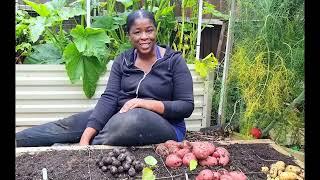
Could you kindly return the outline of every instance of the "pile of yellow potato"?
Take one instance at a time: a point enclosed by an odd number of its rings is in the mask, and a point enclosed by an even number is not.
[[[261,167],[261,171],[265,173],[267,176],[267,180],[304,180],[304,170],[301,168],[297,166],[291,165],[287,165],[282,161],[277,161],[277,162],[270,165],[270,168],[265,166]]]

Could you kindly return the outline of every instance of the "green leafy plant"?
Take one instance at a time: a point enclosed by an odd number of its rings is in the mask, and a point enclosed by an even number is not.
[[[176,31],[177,31],[175,40],[172,46],[174,49],[182,52],[184,58],[188,61],[190,61],[188,57],[186,57],[186,53],[190,58],[192,62],[193,61],[195,56],[195,47],[197,28],[196,23],[197,25],[197,17],[196,19],[197,13],[197,8],[198,8],[196,0],[186,1],[187,0],[182,0],[181,3],[181,23],[177,23]],[[186,11],[188,8],[191,12],[190,18],[186,16]],[[189,18],[189,21],[187,21],[187,18]]]
[[[149,166],[143,168],[142,173],[142,179],[145,180],[154,180],[156,177],[153,172],[153,170],[156,166],[157,164],[157,160],[152,156],[148,156],[144,158],[145,163]]]
[[[29,55],[31,52],[32,48],[32,44],[31,39],[29,33],[28,25],[30,24],[30,18],[29,14],[25,11],[21,10],[18,10],[16,13],[16,26],[15,30],[16,40],[16,63],[18,64],[22,64],[24,61],[25,57]]]
[[[214,17],[221,18],[223,20],[228,20],[229,16],[229,15],[224,14],[217,10],[216,9],[215,5],[209,3],[205,1],[203,3],[203,14],[208,14],[213,16]]]
[[[197,37],[198,29],[197,31],[198,19],[198,0],[181,0],[181,18],[180,23],[177,23],[174,41],[172,44],[172,48],[176,50],[181,51],[183,56],[188,63],[194,63],[196,54],[196,47]],[[203,8],[203,15],[207,14],[212,15],[216,17],[220,17],[227,18],[228,16],[216,10],[214,5],[204,1]],[[201,31],[207,27],[214,27],[210,23],[210,18],[208,23],[203,23]]]
[[[146,168],[143,168],[142,173],[142,180],[155,180],[156,176],[154,174],[152,169],[148,167],[144,167]]]
[[[155,19],[157,23],[157,39],[159,43],[168,45],[169,46],[173,43],[173,39],[172,37],[174,32],[171,30],[175,29],[175,27],[177,23],[177,21],[174,14],[175,3],[171,3],[171,1],[169,0],[161,0],[157,1],[145,1],[145,9],[147,9],[155,13]]]
[[[69,43],[63,52],[63,56],[65,60],[66,64],[66,69],[69,77],[72,83],[76,83],[79,79],[83,81],[83,89],[87,97],[90,98],[95,94],[96,84],[101,74],[105,71],[106,67],[107,60],[106,47],[105,43],[110,43],[110,39],[106,34],[104,30],[97,28],[85,28],[81,25],[77,25],[74,29],[71,30],[71,34],[73,38],[73,42]]]
[[[62,53],[60,49],[53,44],[49,44],[41,44],[33,46],[34,51],[26,58],[24,63],[27,64],[60,64],[63,62],[62,57]]]
[[[144,158],[145,163],[151,166],[152,167],[156,165],[157,164],[157,160],[152,156],[148,156]]]
[[[129,9],[128,8],[134,5],[134,3],[137,3],[137,1],[131,0],[117,0],[117,2],[119,2],[123,4],[125,8],[125,11]]]
[[[61,59],[63,50],[69,42],[71,40],[67,37],[67,33],[63,30],[62,26],[64,21],[79,15],[82,15],[86,13],[80,4],[76,2],[71,5],[73,6],[67,6],[66,0],[53,0],[44,4],[32,2],[33,1],[24,0],[24,2],[32,8],[39,16],[33,17],[29,16],[26,11],[18,11],[16,17],[16,44],[17,42],[16,49],[17,56],[16,61],[21,64],[26,56],[26,63],[47,64],[45,63],[56,64],[63,63],[63,59]],[[45,51],[44,47],[48,48],[49,54]]]
[[[124,27],[126,20],[127,13],[122,13],[115,15],[110,16],[112,15],[97,16],[94,18],[94,22],[92,23],[92,27],[104,29],[110,40],[111,43],[109,43],[108,48],[110,53],[110,58],[112,59],[118,55],[131,47],[131,44],[128,39],[125,32]]]
[[[209,73],[213,71],[214,71],[218,64],[218,60],[216,58],[213,53],[208,54],[205,58],[200,61],[201,60],[195,60],[194,62],[195,66],[195,70],[202,78],[206,78],[208,74]]]
[[[104,30],[97,28],[84,28],[83,16],[86,12],[83,7],[84,3],[83,1],[76,1],[68,5],[67,5],[66,0],[55,0],[42,4],[35,3],[27,0],[23,1],[39,14],[39,16],[28,19],[28,29],[30,33],[30,38],[32,43],[41,43],[33,46],[34,51],[30,53],[25,62],[28,63],[47,64],[45,63],[54,64],[65,63],[67,72],[71,83],[75,83],[80,80],[82,80],[84,93],[89,99],[94,95],[97,81],[102,73],[105,72],[108,54],[109,54],[110,50],[106,49],[106,45],[111,42],[109,37]],[[82,15],[82,25],[78,25],[71,30],[70,34],[64,31],[62,26],[64,21],[79,15]],[[17,49],[22,49],[22,47],[29,47],[25,44],[21,44]]]
[[[189,166],[189,170],[192,171],[196,169],[198,164],[197,160],[194,160],[194,159],[190,161]]]
[[[67,5],[66,0],[53,0],[48,2],[44,4],[36,3],[28,0],[24,0],[25,3],[30,6],[33,10],[39,14],[39,16],[30,19],[29,30],[30,28],[30,36],[33,43],[37,41],[44,32],[47,36],[47,40],[55,43],[62,51],[66,45],[65,41],[61,41],[57,36],[60,36],[60,39],[65,37],[65,33],[63,30],[62,25],[63,21],[74,17],[80,15],[84,15],[86,12],[82,7],[81,3],[74,3],[69,8]]]

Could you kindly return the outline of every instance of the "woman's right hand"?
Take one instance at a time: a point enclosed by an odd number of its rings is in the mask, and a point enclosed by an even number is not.
[[[79,145],[89,145],[92,138],[96,135],[97,131],[96,129],[89,127],[87,127],[84,131],[82,135],[80,140]]]

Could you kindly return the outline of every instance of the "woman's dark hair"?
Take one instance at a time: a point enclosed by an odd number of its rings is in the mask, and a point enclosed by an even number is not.
[[[153,13],[142,9],[140,10],[134,11],[129,14],[127,18],[126,25],[126,30],[128,34],[129,32],[131,27],[136,19],[141,18],[145,18],[150,19],[154,26],[157,27],[157,24],[154,17]]]

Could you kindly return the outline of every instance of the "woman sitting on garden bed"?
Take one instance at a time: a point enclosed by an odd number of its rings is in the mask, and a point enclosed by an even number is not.
[[[160,143],[170,139],[180,141],[184,139],[186,132],[186,128],[184,118],[189,117],[192,113],[194,108],[193,91],[193,84],[191,74],[180,52],[174,51],[170,47],[157,45],[156,40],[157,33],[156,32],[157,26],[153,14],[144,10],[139,10],[131,13],[127,18],[127,31],[133,47],[118,56],[114,61],[106,88],[94,109],[76,114],[63,119],[32,127],[16,133],[16,144],[18,147],[27,146],[49,146],[55,143],[78,143],[80,140],[80,145],[99,144],[124,146],[143,145]]]

